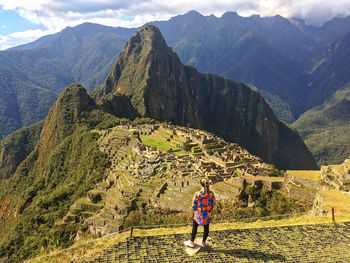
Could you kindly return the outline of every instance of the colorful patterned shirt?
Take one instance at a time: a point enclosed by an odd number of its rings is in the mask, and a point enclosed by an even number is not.
[[[206,225],[212,222],[212,217],[211,213],[215,205],[215,196],[214,194],[211,190],[209,197],[204,189],[200,191],[195,193],[192,203],[192,209],[194,212],[194,220],[200,225]]]

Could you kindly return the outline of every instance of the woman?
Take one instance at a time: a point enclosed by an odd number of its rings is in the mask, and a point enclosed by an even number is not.
[[[205,243],[209,233],[209,225],[212,221],[211,213],[215,204],[215,196],[213,192],[209,190],[210,180],[202,179],[200,182],[202,189],[201,191],[195,193],[192,203],[192,209],[194,212],[194,216],[192,232],[191,239],[184,242],[185,245],[194,248],[194,241],[197,233],[198,225],[202,225],[204,228],[204,232],[202,241],[201,246],[204,247],[207,245]]]

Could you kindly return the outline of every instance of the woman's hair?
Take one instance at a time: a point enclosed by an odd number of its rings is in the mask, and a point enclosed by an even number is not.
[[[204,178],[200,181],[201,186],[205,188],[207,194],[210,195],[210,191],[209,186],[211,182],[212,181]]]

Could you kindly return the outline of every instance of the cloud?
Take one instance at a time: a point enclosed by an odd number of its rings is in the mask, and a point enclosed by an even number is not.
[[[270,16],[279,14],[285,17],[294,17],[304,19],[306,23],[318,26],[338,15],[350,15],[350,0],[344,0],[329,1],[319,0],[205,0],[194,0],[190,1],[186,0],[174,0],[170,1],[158,0],[57,0],[0,0],[0,5],[5,10],[14,10],[22,16],[34,23],[43,25],[50,32],[57,32],[68,26],[74,26],[84,22],[93,22],[111,26],[134,27],[140,26],[146,22],[158,20],[166,20],[176,15],[183,14],[191,10],[196,10],[205,15],[213,14],[219,16],[228,11],[234,11],[243,16],[248,16],[254,14],[259,14],[262,16]],[[14,42],[14,36],[7,36]],[[2,41],[6,38],[3,36]]]
[[[15,46],[31,42],[45,35],[47,35],[53,33],[47,30],[35,29],[37,30],[27,30],[22,32],[18,32],[12,33],[8,35],[2,36],[0,36],[0,50],[2,50]]]
[[[275,0],[275,5],[272,13],[277,13],[285,17],[293,17],[302,19],[308,24],[316,26],[321,26],[325,22],[335,17],[340,16],[345,16],[350,15],[350,1],[348,0],[325,1],[321,0]]]

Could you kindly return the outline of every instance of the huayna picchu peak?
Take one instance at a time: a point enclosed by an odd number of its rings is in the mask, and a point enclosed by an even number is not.
[[[316,164],[312,156],[297,133],[276,118],[271,109],[260,94],[241,83],[237,83],[210,73],[200,73],[195,68],[183,65],[176,54],[166,44],[158,28],[152,25],[146,24],[140,28],[124,47],[116,62],[113,66],[104,84],[92,93],[98,104],[102,105],[113,99],[117,95],[124,95],[128,97],[134,109],[143,117],[149,117],[161,121],[169,121],[177,125],[207,130],[229,141],[236,142],[262,158],[267,162],[274,163],[278,168],[291,169],[295,168],[304,169],[316,169]]]

